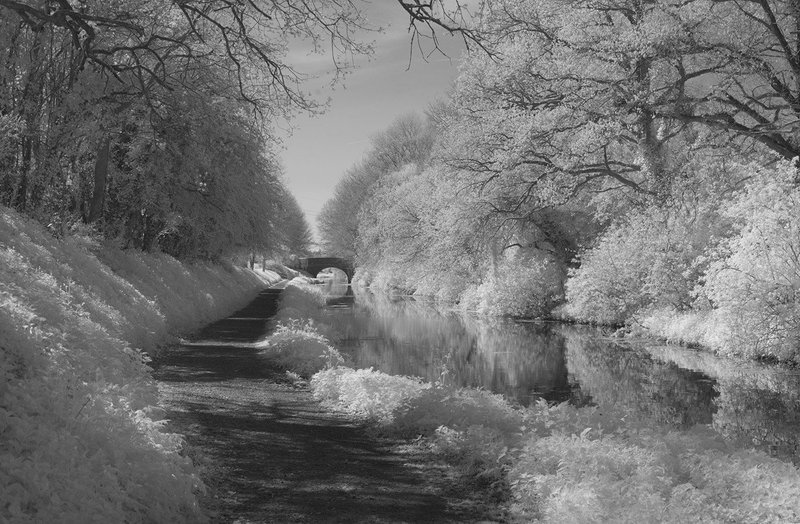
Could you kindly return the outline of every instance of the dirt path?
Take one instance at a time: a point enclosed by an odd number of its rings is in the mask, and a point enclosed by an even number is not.
[[[307,388],[292,381],[284,372],[247,346],[266,332],[266,318],[274,313],[279,290],[268,290],[245,309],[203,330],[195,343],[177,348],[156,364],[156,374],[172,431],[185,434],[194,460],[199,466],[210,492],[202,499],[214,522],[377,522],[467,522],[476,520],[453,510],[439,493],[444,473],[418,455],[399,453],[393,442],[369,437],[364,429],[337,415],[327,412],[313,399]]]

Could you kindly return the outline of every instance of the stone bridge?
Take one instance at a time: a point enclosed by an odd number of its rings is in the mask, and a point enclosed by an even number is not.
[[[352,261],[344,258],[336,257],[301,257],[297,262],[293,269],[301,270],[310,274],[315,278],[319,272],[327,268],[336,268],[341,270],[346,273],[349,282],[351,281],[354,273],[354,265]]]

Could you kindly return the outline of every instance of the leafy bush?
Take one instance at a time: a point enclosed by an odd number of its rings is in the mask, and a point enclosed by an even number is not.
[[[500,397],[481,391],[428,385],[410,377],[394,377],[375,371],[336,367],[317,373],[311,381],[315,396],[348,413],[377,421],[385,431],[404,436],[424,435],[430,449],[454,465],[470,486],[488,491],[496,501],[512,497],[511,515],[521,521],[571,522],[791,522],[800,517],[800,472],[793,466],[756,451],[736,450],[708,427],[698,426],[687,432],[671,432],[628,421],[623,414],[591,407],[576,408],[565,403],[551,407],[543,400],[523,411],[512,407]]]
[[[347,414],[375,421],[383,432],[405,437],[423,437],[418,441],[455,466],[468,485],[489,494],[496,501],[511,500],[511,517],[520,521],[569,522],[795,522],[800,516],[800,473],[793,465],[777,460],[760,451],[741,450],[705,425],[694,425],[687,431],[675,432],[629,418],[624,405],[619,409],[577,408],[566,403],[552,406],[542,400],[524,410],[510,405],[503,397],[485,391],[431,384],[412,377],[397,377],[373,370],[357,370],[339,366],[320,371],[310,379],[315,396]],[[587,359],[584,367],[592,368],[592,358],[603,358],[603,354]]]
[[[758,168],[746,187],[727,210],[727,215],[737,222],[738,233],[722,246],[722,251],[709,267],[701,291],[719,313],[724,325],[715,349],[727,354],[741,354],[751,357],[768,357],[783,360],[797,360],[800,343],[800,301],[797,297],[800,290],[800,190],[796,185],[797,168],[786,162],[774,168]]]
[[[275,331],[259,346],[265,348],[261,353],[275,360],[279,365],[304,377],[309,377],[320,370],[341,364],[345,361],[340,353],[330,345],[329,341],[315,329],[310,322],[297,320],[286,323],[280,323]]]
[[[305,319],[310,316],[315,316],[317,311],[325,305],[325,296],[324,292],[320,287],[309,284],[310,279],[303,277],[296,277],[289,282],[281,293],[278,311],[275,317],[277,321]]]
[[[697,209],[652,209],[627,216],[625,220],[611,227],[593,247],[582,254],[580,267],[571,271],[566,284],[566,306],[564,310],[567,315],[580,321],[611,325],[621,325],[631,320],[636,314],[649,307],[667,307],[674,310],[685,310],[692,306],[694,299],[692,292],[708,261],[702,256],[717,238],[710,230],[715,227],[721,227],[714,206],[700,204]]]
[[[728,325],[723,316],[719,311],[711,309],[698,309],[687,311],[678,311],[662,308],[647,311],[643,314],[641,320],[642,334],[657,337],[668,342],[689,345],[699,345],[709,348],[717,349],[723,346],[727,337]],[[636,329],[632,332],[636,335]]]
[[[502,259],[496,269],[490,273],[485,282],[464,292],[461,297],[460,305],[463,309],[474,310],[487,316],[505,316],[534,318],[548,315],[554,306],[563,299],[563,283],[565,276],[565,267],[553,257],[542,253],[537,253],[531,256]]]
[[[398,409],[431,386],[416,378],[390,375],[371,369],[355,369],[344,367],[336,367],[321,371],[312,377],[311,385],[315,398],[354,416],[372,419],[385,424],[391,422]]]
[[[442,386],[427,389],[424,393],[398,407],[393,422],[393,430],[401,434],[410,435],[431,435],[440,426],[446,426],[452,429],[462,431],[474,426],[483,426],[493,428],[509,435],[519,431],[522,425],[522,418],[520,412],[512,407],[503,397],[484,390]]]
[[[432,451],[456,466],[457,470],[469,485],[488,492],[494,499],[502,499],[508,492],[504,477],[511,457],[509,450],[521,429],[522,419],[520,412],[514,409],[500,396],[479,390],[455,388],[428,384],[417,378],[390,375],[370,369],[356,370],[344,367],[336,367],[319,372],[312,377],[311,384],[315,397],[352,416],[377,422],[382,430],[398,436],[413,437],[424,435]]]

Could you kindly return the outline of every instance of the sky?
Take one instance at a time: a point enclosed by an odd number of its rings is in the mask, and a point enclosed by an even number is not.
[[[408,31],[408,17],[394,0],[375,0],[365,6],[371,25],[385,27],[385,33],[364,35],[367,41],[374,40],[375,52],[371,59],[362,57],[356,61],[357,69],[346,77],[343,83],[331,90],[328,77],[311,80],[304,88],[320,100],[332,98],[328,109],[323,115],[299,115],[291,123],[294,132],[283,134],[284,146],[281,156],[285,171],[287,186],[297,199],[315,233],[317,216],[345,171],[360,160],[370,146],[370,138],[386,128],[398,117],[411,112],[422,114],[436,99],[444,99],[457,73],[458,59],[463,49],[460,38],[439,34],[441,47],[446,50],[448,57],[435,53],[426,63],[415,50],[409,69],[409,58],[411,37]],[[301,69],[308,71],[327,69],[331,66],[330,57],[304,54],[289,58]]]

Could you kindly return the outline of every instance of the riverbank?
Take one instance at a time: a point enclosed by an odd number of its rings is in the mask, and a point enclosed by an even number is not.
[[[625,521],[692,522],[696,521],[781,522],[797,520],[798,508],[794,501],[785,501],[777,493],[797,493],[798,473],[795,467],[760,452],[738,448],[704,425],[682,431],[660,428],[649,422],[635,423],[613,410],[538,403],[524,410],[484,391],[470,390],[333,364],[311,378],[315,393],[329,405],[375,425],[376,431],[391,435],[421,436],[420,445],[449,461],[477,482],[491,487],[511,520],[570,521],[592,522]],[[284,333],[283,341],[293,339],[293,346],[303,345],[304,335],[318,344],[322,335],[334,350],[337,326],[325,325],[325,315],[309,312],[304,320],[297,318],[289,333]],[[317,362],[325,368],[325,358]]]
[[[0,208],[0,437],[0,520],[10,522],[197,522],[202,520],[195,493],[203,488],[193,464],[181,453],[181,436],[164,431],[163,413],[157,408],[158,392],[147,363],[164,345],[241,306],[279,276],[224,265],[181,263],[171,257],[103,246],[88,237],[53,238],[41,225],[5,208]]]

